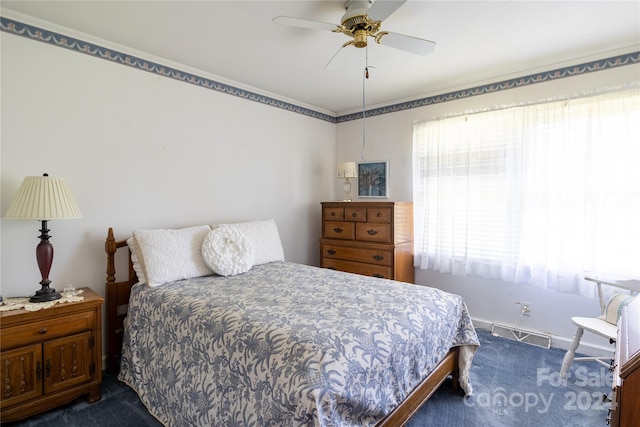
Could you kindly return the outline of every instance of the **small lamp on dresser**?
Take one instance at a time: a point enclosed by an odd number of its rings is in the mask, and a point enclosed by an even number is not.
[[[74,219],[81,218],[81,214],[65,180],[61,178],[49,177],[46,173],[42,176],[31,176],[25,177],[5,216],[8,219],[38,220],[42,223],[40,241],[36,249],[36,257],[42,279],[40,283],[41,287],[34,295],[30,297],[30,302],[42,302],[51,301],[61,298],[61,294],[49,287],[50,281],[48,276],[50,271],[53,259],[53,246],[49,241],[50,237],[48,233],[47,221],[55,219]]]
[[[357,178],[357,166],[355,162],[342,162],[337,164],[337,178],[345,180],[343,187],[344,191],[343,201],[353,201],[350,197],[351,185],[349,178]]]

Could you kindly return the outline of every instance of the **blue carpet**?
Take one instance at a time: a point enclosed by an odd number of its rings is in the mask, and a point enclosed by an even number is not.
[[[407,427],[438,426],[487,426],[498,427],[561,426],[565,427],[604,426],[610,404],[603,404],[602,397],[604,393],[609,394],[611,390],[612,375],[606,367],[594,362],[574,362],[565,380],[560,379],[559,372],[565,351],[556,348],[546,349],[493,336],[488,331],[478,330],[481,346],[475,354],[471,372],[471,381],[474,389],[472,397],[464,398],[461,393],[453,392],[449,382],[444,384],[409,422]]]
[[[449,379],[443,385],[408,423],[408,427],[439,426],[493,426],[497,427],[562,426],[604,426],[608,405],[602,404],[602,393],[609,393],[612,376],[607,369],[593,362],[580,362],[574,363],[565,382],[558,377],[564,351],[557,349],[545,349],[493,336],[488,331],[478,330],[481,346],[475,355],[471,373],[471,379],[474,389],[473,395],[465,399],[461,391],[454,392]],[[2,425],[18,427],[54,426],[77,427],[157,427],[161,425],[146,410],[134,392],[111,375],[105,374],[102,390],[102,399],[94,404],[88,404],[81,398],[66,406],[35,416],[23,421]]]

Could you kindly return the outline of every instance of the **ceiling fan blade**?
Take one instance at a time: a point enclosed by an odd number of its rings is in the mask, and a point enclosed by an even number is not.
[[[399,7],[403,5],[407,0],[376,0],[371,6],[368,11],[367,14],[370,19],[374,21],[382,21],[384,20],[396,11]]]
[[[340,48],[334,55],[329,62],[325,65],[324,69],[328,71],[335,71],[341,68],[344,64],[349,56],[352,49],[346,49],[346,47],[353,43],[348,42],[341,46]]]
[[[418,38],[401,34],[387,32],[379,40],[380,44],[416,54],[420,55],[424,55],[434,50],[436,43],[432,41]]]
[[[339,25],[324,22],[311,20],[300,18],[284,16],[279,16],[272,19],[275,24],[283,25],[304,28],[316,30],[320,30],[333,31],[337,29]]]

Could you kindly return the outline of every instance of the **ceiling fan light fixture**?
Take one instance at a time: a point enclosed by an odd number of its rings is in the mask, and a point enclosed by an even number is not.
[[[361,29],[363,30],[356,30],[354,34],[354,46],[358,48],[362,48],[367,46],[367,38],[369,33],[365,30]]]
[[[383,21],[409,0],[346,0],[345,7],[347,12],[342,16],[340,25],[300,18],[281,16],[276,17],[272,20],[277,24],[340,33],[346,35],[350,40],[341,46],[324,68],[328,70],[335,70],[344,62],[345,54],[341,54],[347,46],[352,46],[365,49],[368,45],[367,38],[371,37],[379,44],[416,54],[423,55],[432,51],[435,46],[435,42],[421,38],[380,30]]]

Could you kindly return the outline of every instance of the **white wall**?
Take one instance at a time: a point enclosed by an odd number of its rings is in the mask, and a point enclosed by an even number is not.
[[[335,179],[335,162],[361,159],[362,125],[359,120],[336,125],[180,82],[5,33],[0,33],[1,52],[1,156],[0,211],[3,216],[24,176],[47,173],[67,178],[83,214],[83,220],[50,221],[52,240],[56,253],[51,274],[52,286],[61,289],[68,283],[89,287],[104,295],[105,259],[103,244],[108,227],[114,227],[117,238],[125,238],[135,228],[174,227],[220,222],[272,218],[278,223],[287,260],[317,265],[320,230],[320,201],[332,200],[342,183]],[[431,117],[493,105],[560,95],[639,79],[639,66],[626,67],[367,119],[366,160],[390,160],[390,200],[412,200],[412,123]],[[462,294],[479,326],[497,322],[557,335],[554,345],[564,346],[573,333],[568,317],[574,314],[597,314],[597,302],[575,296],[493,281],[448,276],[428,271],[417,271],[416,282]],[[0,292],[5,297],[32,294],[39,286],[40,277],[35,260],[39,223],[1,219]],[[522,300],[532,302],[533,316],[518,320],[519,307],[514,302]]]
[[[67,179],[84,218],[49,222],[55,254],[51,273],[52,287],[61,290],[68,283],[89,287],[104,296],[105,270],[104,242],[108,227],[113,227],[117,238],[125,238],[136,228],[176,227],[232,221],[274,218],[279,227],[287,260],[317,265],[320,230],[320,202],[334,197],[335,124],[184,83],[14,35],[1,33],[2,54],[1,73],[2,106],[1,153],[1,211],[4,215],[24,176],[47,173]],[[4,297],[29,295],[39,288],[40,275],[35,259],[39,222],[1,219],[1,293]]]
[[[372,117],[366,118],[366,160],[390,160],[390,200],[412,200],[412,152],[413,124],[430,118],[497,105],[549,98],[640,80],[640,66],[634,65],[529,86],[516,89]],[[553,346],[566,347],[576,331],[569,320],[572,315],[599,315],[599,306],[597,300],[540,289],[525,285],[515,285],[499,281],[468,277],[458,277],[427,270],[416,270],[416,283],[440,288],[463,296],[477,326],[490,327],[491,323],[498,323],[538,332],[548,333],[554,337]],[[362,144],[362,122],[360,120],[337,124],[336,161],[359,161]],[[611,348],[605,341],[586,333],[581,342]],[[532,312],[530,317],[520,317],[520,307],[518,301],[532,302]],[[601,349],[582,345],[579,350],[591,353],[601,353]]]

